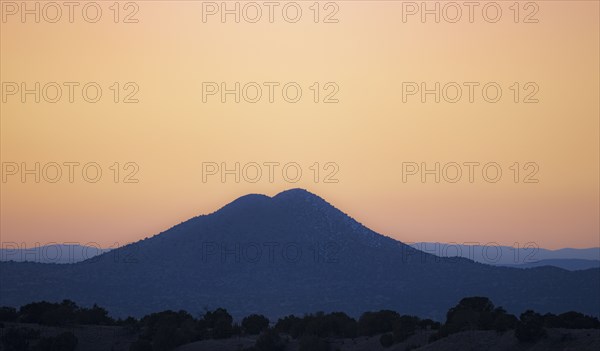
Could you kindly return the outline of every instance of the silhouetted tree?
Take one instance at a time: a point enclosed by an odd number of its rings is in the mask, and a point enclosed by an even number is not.
[[[494,309],[493,303],[487,297],[468,297],[461,300],[458,305],[450,309],[447,313],[446,323],[442,327],[440,331],[446,335],[466,330],[489,329],[492,323],[492,313]]]
[[[570,311],[571,312],[566,312],[559,315],[558,316],[550,313],[545,314],[543,317],[545,326],[553,328],[580,329],[591,329],[600,328],[600,323],[598,318],[584,315],[584,314],[578,312]]]
[[[537,341],[546,335],[546,332],[544,328],[544,321],[543,317],[539,314],[531,310],[527,310],[527,311],[521,314],[519,323],[518,323],[515,331],[515,335],[519,341],[524,342],[533,342]]]
[[[221,339],[230,337],[233,333],[233,329],[232,324],[233,320],[232,316],[228,313],[226,309],[218,308],[214,311],[207,311],[203,318],[205,322],[207,327],[211,329],[211,337],[217,339]]]
[[[185,311],[174,312],[169,310],[148,315],[142,318],[139,323],[141,326],[141,332],[139,338],[151,342],[154,351],[158,351],[169,350],[180,345],[194,341],[199,338],[199,333],[197,321],[191,315]]]
[[[15,321],[16,320],[18,316],[17,311],[15,308],[11,307],[0,307],[0,321],[11,322]]]
[[[493,303],[486,297],[468,297],[461,300],[458,305],[450,309],[447,314],[446,326],[449,326],[453,332],[472,329],[485,329],[490,327],[491,321],[490,315],[494,309]]]
[[[108,313],[105,309],[94,304],[91,309],[83,308],[79,309],[76,314],[77,316],[77,320],[80,324],[99,325],[110,325],[114,323],[114,320],[108,316]]]
[[[132,334],[136,333],[140,331],[140,325],[137,319],[134,318],[130,316],[126,318],[127,319],[117,321],[117,324],[123,327],[127,333]]]
[[[269,319],[262,315],[254,314],[245,317],[242,321],[242,326],[246,333],[254,335],[260,334],[264,330],[269,326]]]
[[[508,330],[515,329],[518,322],[518,319],[514,315],[506,313],[506,311],[501,307],[499,307],[494,310],[493,315],[493,329],[499,332],[504,332]]]
[[[334,312],[323,316],[323,321],[322,325],[324,332],[318,335],[323,336],[339,337],[348,338],[353,338],[357,336],[357,321],[349,316],[342,312]]]
[[[419,326],[420,318],[413,316],[404,315],[399,317],[397,321],[394,323],[393,336],[393,340],[396,342],[401,342],[406,340],[410,336],[414,335]]]
[[[359,335],[364,335],[371,336],[382,333],[392,332],[394,325],[398,320],[400,316],[397,312],[389,310],[382,310],[377,312],[366,312],[361,315],[358,321],[358,331]]]
[[[303,326],[304,322],[302,318],[297,317],[293,315],[290,315],[279,319],[274,327],[274,329],[281,333],[290,334],[293,338],[297,338],[303,334],[304,327]]]
[[[278,320],[274,328],[280,332],[289,334],[294,338],[298,338],[302,336],[310,335],[322,337],[335,337],[352,338],[357,336],[357,321],[342,312],[335,312],[327,314],[323,312],[318,312],[314,314],[308,314],[301,318],[291,315]]]
[[[60,303],[52,303],[44,301],[31,303],[23,306],[19,309],[18,316],[19,320],[26,323],[37,323],[47,325],[86,324],[101,325],[109,325],[114,324],[114,320],[108,316],[108,312],[105,309],[95,305],[90,309],[77,306],[73,301],[68,300],[64,300]]]
[[[431,337],[431,340],[436,340],[451,334],[467,330],[496,330],[500,332],[515,328],[518,320],[515,316],[509,314],[501,307],[495,308],[492,302],[486,297],[468,297],[462,299],[457,306],[451,308],[447,313],[446,323],[440,327],[438,332]]]

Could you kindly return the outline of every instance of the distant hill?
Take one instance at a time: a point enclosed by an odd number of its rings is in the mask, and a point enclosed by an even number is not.
[[[274,196],[250,195],[241,197],[212,214],[195,217],[153,237],[119,248],[82,262],[66,265],[14,262],[0,262],[0,305],[19,306],[33,301],[70,299],[84,306],[99,303],[117,316],[140,315],[163,309],[185,309],[195,314],[207,308],[224,307],[235,317],[259,312],[274,318],[289,314],[301,315],[309,311],[344,311],[353,316],[367,310],[391,309],[403,313],[441,320],[456,301],[465,296],[488,296],[497,304],[516,314],[530,308],[540,312],[558,313],[572,310],[596,316],[600,313],[600,268],[573,272],[551,267],[519,269],[486,265],[461,258],[439,258],[372,231],[317,196],[304,190],[293,189]]]
[[[0,248],[0,261],[30,262],[45,263],[56,263],[60,264],[75,263],[89,259],[111,250],[107,249],[103,249],[98,247],[84,246],[75,244],[57,244],[41,246],[23,249],[6,243],[2,243],[2,248]]]
[[[531,263],[548,260],[560,260],[567,259],[600,261],[600,248],[590,248],[580,249],[566,248],[555,250],[540,248],[534,243],[523,243],[520,248],[499,245],[491,243],[482,245],[471,245],[452,243],[426,242],[410,243],[411,247],[442,257],[454,257],[456,256],[470,259],[476,262],[495,265],[518,265]],[[556,264],[561,262],[554,261]]]
[[[600,268],[600,261],[598,260],[569,259],[547,259],[538,261],[514,265],[504,265],[508,267],[521,268],[530,268],[547,266],[551,266],[560,268],[572,271],[579,270],[584,270],[594,268]]]
[[[472,259],[477,262],[516,268],[527,268],[547,266],[552,266],[569,270],[581,270],[600,267],[600,259],[580,259],[571,257],[600,257],[600,249],[595,248],[583,249],[572,249],[568,248],[556,250],[538,249],[532,255],[532,249],[520,249],[521,253],[517,254],[524,260],[530,260],[536,257],[556,257],[556,258],[536,260],[518,264],[509,263],[515,261],[514,257],[507,257],[507,252],[511,255],[515,255],[515,249],[507,246],[489,246],[486,250],[485,246],[477,246],[461,245],[461,257]],[[80,262],[110,251],[110,249],[88,246],[68,244],[54,244],[24,249],[10,248],[0,248],[0,261],[30,262],[67,264]],[[457,251],[454,244],[425,242],[411,244],[412,247],[434,254],[433,249],[436,248],[440,253],[447,253],[447,257],[453,257]],[[504,252],[503,258],[494,259],[495,252]],[[488,249],[488,253],[482,253]]]

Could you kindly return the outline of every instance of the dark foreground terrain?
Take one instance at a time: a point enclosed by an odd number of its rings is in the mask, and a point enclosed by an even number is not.
[[[521,343],[515,336],[514,330],[501,333],[494,331],[466,331],[457,333],[436,341],[428,341],[435,331],[420,331],[403,342],[398,343],[386,348],[380,342],[381,334],[370,337],[363,336],[354,338],[323,338],[325,342],[329,344],[329,350],[352,351],[403,351],[407,350],[426,351],[484,350],[495,351],[557,351],[561,350],[596,351],[600,349],[600,329],[580,329],[548,328],[546,336],[540,340],[532,343]],[[40,337],[54,337],[65,332],[72,332],[79,341],[73,351],[129,351],[139,336],[135,333],[131,333],[123,327],[117,326],[89,326],[51,327],[34,324],[12,323],[5,323],[5,328],[0,329],[0,336],[4,336],[7,329],[14,328],[29,328],[40,331]],[[192,342],[175,348],[176,351],[233,351],[249,349],[255,345],[259,335],[249,335],[247,336],[235,336],[225,339],[214,339]],[[288,335],[282,334],[285,345],[284,351],[302,351],[300,340],[294,339]],[[4,346],[0,346],[0,350],[11,350]],[[35,350],[33,342],[29,350]]]
[[[469,297],[461,300],[447,312],[445,323],[409,315],[402,315],[390,309],[363,313],[356,319],[342,312],[305,314],[301,317],[290,315],[273,322],[261,314],[251,314],[236,322],[226,309],[206,310],[196,318],[185,311],[165,311],[151,314],[140,318],[113,319],[104,308],[95,305],[91,308],[81,307],[68,300],[58,303],[38,302],[25,305],[17,309],[10,307],[0,307],[0,350],[13,351],[171,351],[307,351],[446,350],[600,350],[600,322],[598,318],[575,312],[568,312],[557,315],[548,313],[543,315],[528,309],[517,317],[508,313],[501,307],[495,307],[487,297]]]
[[[411,337],[406,341],[387,348],[381,345],[380,340],[381,335],[370,337],[362,337],[351,339],[339,339],[333,338],[327,339],[331,350],[350,351],[403,351],[407,350],[424,351],[478,351],[482,350],[497,351],[553,351],[566,350],[597,351],[600,347],[600,330],[583,330],[547,329],[547,337],[534,343],[520,343],[513,332],[499,333],[492,331],[469,331],[461,332],[440,340],[428,343],[428,338],[435,333],[428,331],[423,331]],[[175,350],[179,351],[223,351],[240,350],[252,346],[257,338],[246,337],[223,340],[213,340],[201,341],[182,346]],[[299,341],[290,338],[286,346],[285,351],[301,351]]]

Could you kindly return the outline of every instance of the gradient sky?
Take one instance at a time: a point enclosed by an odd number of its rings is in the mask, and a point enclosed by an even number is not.
[[[20,101],[20,95],[10,96],[1,105],[1,162],[33,163],[97,162],[104,172],[98,183],[87,183],[78,172],[72,184],[65,173],[58,183],[20,181],[18,173],[1,184],[1,241],[31,245],[58,242],[97,243],[102,246],[132,242],[157,233],[191,217],[211,212],[247,192],[271,195],[296,186],[310,190],[374,230],[405,242],[427,241],[520,244],[534,242],[545,248],[600,246],[599,209],[599,3],[595,1],[539,1],[538,23],[514,23],[511,2],[499,1],[504,12],[498,23],[487,23],[477,11],[473,24],[464,15],[460,23],[423,23],[415,15],[403,23],[401,1],[339,1],[338,23],[314,23],[311,2],[298,2],[304,11],[298,23],[286,23],[277,10],[273,24],[265,16],[257,23],[221,22],[216,15],[203,24],[201,1],[139,1],[138,23],[114,23],[109,2],[101,2],[104,16],[96,23],[86,23],[77,10],[73,24],[64,16],[58,23],[21,23],[18,15],[9,17],[0,26],[1,82],[33,83],[98,82],[104,91],[99,103],[86,103],[77,88],[74,103],[69,103],[65,93],[58,103]],[[457,103],[420,102],[417,95],[402,103],[402,82],[453,82],[498,82],[504,91],[499,103],[484,102],[478,89],[473,104],[465,96]],[[202,82],[227,82],[230,88],[236,82],[298,82],[304,91],[300,102],[286,103],[276,89],[275,103],[268,103],[265,88],[260,102],[221,103],[216,95],[202,102]],[[478,172],[473,184],[465,176],[457,183],[422,181],[415,175],[402,182],[402,163],[497,162],[504,172],[498,183],[487,183]],[[202,162],[233,163],[297,162],[304,171],[298,183],[285,182],[279,169],[272,184],[265,173],[258,183],[234,182],[231,175],[224,184],[215,175],[202,182]],[[536,104],[514,103],[510,85],[534,81],[539,87]],[[312,83],[337,83],[339,104],[313,103]],[[139,104],[114,103],[110,86],[120,81],[122,100],[125,82],[137,83]],[[110,166],[117,162],[139,164],[138,183],[123,183],[124,169],[115,184]],[[521,170],[519,183],[514,183],[511,164],[533,162],[539,166],[535,183],[522,183],[526,170]],[[338,165],[337,183],[323,183],[327,161]],[[321,170],[319,182],[315,182],[310,166],[319,161]]]

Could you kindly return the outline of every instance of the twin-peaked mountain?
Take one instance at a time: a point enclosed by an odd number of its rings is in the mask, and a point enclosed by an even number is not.
[[[258,312],[273,317],[319,311],[342,311],[356,315],[366,310],[393,309],[402,313],[443,319],[446,311],[464,296],[487,296],[510,312],[519,313],[527,309],[555,313],[572,310],[594,315],[600,314],[600,269],[569,272],[561,269],[548,267],[521,269],[489,266],[461,258],[439,258],[372,231],[335,208],[319,197],[304,190],[293,189],[274,196],[246,195],[211,214],[193,218],[157,235],[78,263],[65,265],[15,262],[0,262],[0,305],[22,305],[33,301],[70,299],[80,304],[100,304],[116,316],[141,315],[166,309],[184,309],[196,314],[207,308],[225,307],[236,317]]]

